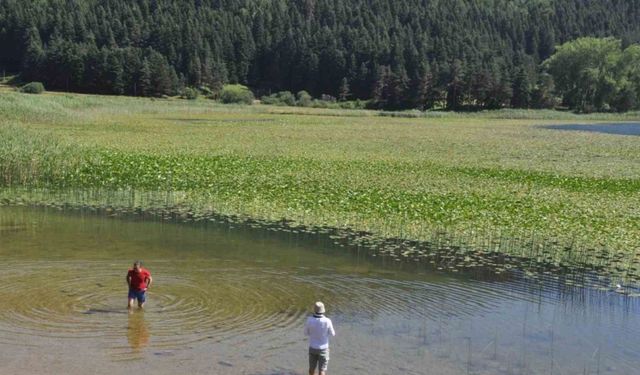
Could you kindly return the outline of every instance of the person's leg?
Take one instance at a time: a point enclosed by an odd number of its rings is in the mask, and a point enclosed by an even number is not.
[[[319,375],[326,375],[328,365],[329,357],[329,351],[327,348],[327,350],[320,354],[319,356],[318,363]]]
[[[128,304],[127,308],[130,309],[132,308],[136,298],[135,294],[133,290],[129,290],[128,295]]]
[[[138,300],[138,304],[139,308],[143,308],[146,301],[146,292],[144,291],[140,291],[142,292],[138,292],[138,297],[137,295]]]
[[[309,353],[309,375],[314,375],[316,366],[317,366],[318,362],[318,356],[310,350]]]

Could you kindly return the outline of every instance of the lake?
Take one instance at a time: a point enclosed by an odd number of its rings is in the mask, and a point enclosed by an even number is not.
[[[332,342],[329,374],[634,374],[640,366],[640,300],[608,290],[573,287],[551,278],[534,281],[520,277],[517,271],[497,278],[475,273],[447,273],[407,261],[395,261],[361,249],[336,246],[329,236],[277,231],[225,223],[182,223],[132,215],[117,218],[92,212],[0,206],[0,373],[79,374],[109,374],[136,371],[157,374],[198,373],[253,374],[307,374],[307,343],[302,329],[314,301],[323,300],[338,332]],[[144,311],[127,312],[125,275],[134,259],[141,259],[155,278]]]
[[[548,129],[561,130],[574,131],[593,132],[617,135],[640,136],[640,123],[610,123],[604,124],[576,124],[558,125],[544,126]]]

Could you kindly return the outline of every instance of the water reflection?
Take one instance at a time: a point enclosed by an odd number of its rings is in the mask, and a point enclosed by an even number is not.
[[[27,226],[27,230],[0,232],[0,373],[38,373],[19,346],[28,344],[30,353],[55,353],[60,359],[48,373],[74,373],[72,369],[103,369],[101,373],[144,370],[155,373],[303,374],[306,341],[301,332],[309,302],[324,300],[340,334],[333,343],[332,372],[343,374],[378,373],[424,374],[424,368],[435,374],[605,374],[626,375],[638,372],[640,356],[633,348],[640,346],[640,301],[612,290],[582,287],[599,284],[597,274],[571,286],[555,273],[532,281],[513,271],[493,278],[470,272],[449,273],[432,271],[417,264],[371,257],[366,251],[352,251],[323,242],[320,237],[271,232],[255,229],[173,224],[139,220],[120,220],[94,215],[79,215],[0,207],[0,227]],[[157,277],[153,295],[144,311],[134,310],[128,316],[123,305],[123,266],[141,256]],[[5,354],[23,367],[3,367]],[[92,272],[78,274],[77,269],[88,269]]]
[[[128,317],[128,323],[126,336],[129,344],[134,353],[139,353],[149,344],[150,336],[148,325],[145,319],[144,310],[130,310]]]

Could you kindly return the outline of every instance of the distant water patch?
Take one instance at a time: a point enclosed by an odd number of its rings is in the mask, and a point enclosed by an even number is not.
[[[640,123],[603,123],[601,124],[579,124],[557,125],[544,126],[544,128],[549,129],[560,130],[575,131],[594,132],[619,135],[623,135],[640,136]]]

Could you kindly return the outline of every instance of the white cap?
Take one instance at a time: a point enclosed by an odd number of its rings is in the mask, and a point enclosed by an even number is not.
[[[316,302],[314,306],[314,312],[317,314],[324,314],[325,312],[325,307],[323,303],[321,302]]]

